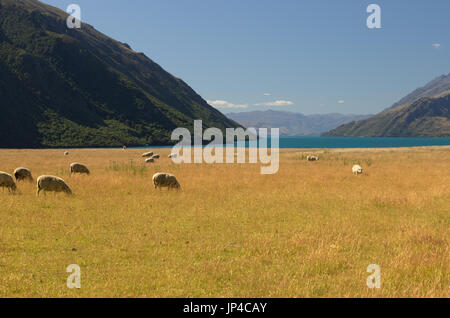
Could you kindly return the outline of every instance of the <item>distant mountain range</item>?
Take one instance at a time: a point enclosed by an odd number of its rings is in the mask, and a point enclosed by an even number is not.
[[[364,120],[354,121],[340,126],[324,134],[324,136],[347,136],[390,137],[450,137],[450,74],[438,77],[423,87],[417,89],[386,110],[374,116]]]
[[[226,115],[233,120],[245,127],[264,128],[280,128],[280,135],[291,136],[321,135],[321,134],[348,122],[368,118],[372,115],[345,115],[336,113],[319,115],[304,115],[300,113],[268,110],[269,111],[258,111],[234,113],[227,113]]]
[[[221,129],[240,126],[209,105],[182,80],[171,75],[143,54],[134,51],[127,45],[106,36],[83,22],[81,29],[68,29],[66,22],[68,14],[63,11],[36,0],[0,0],[0,147],[98,147],[160,145],[169,143],[172,130],[179,126],[192,129],[194,119],[202,119],[205,127],[217,127]]]

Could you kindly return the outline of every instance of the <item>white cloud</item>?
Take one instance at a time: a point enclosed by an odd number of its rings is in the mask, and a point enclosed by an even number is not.
[[[433,47],[437,49],[440,48],[441,44],[439,43],[435,43],[431,45],[433,46]]]
[[[344,104],[345,102],[345,101],[341,99],[341,100],[336,101],[340,104]]]
[[[264,96],[271,96],[271,94],[269,93],[264,93]]]
[[[207,100],[208,104],[215,108],[248,108],[248,104],[233,104],[229,102],[222,100]]]
[[[294,103],[290,101],[284,100],[276,100],[278,101],[254,104],[254,106],[286,106],[293,105]]]

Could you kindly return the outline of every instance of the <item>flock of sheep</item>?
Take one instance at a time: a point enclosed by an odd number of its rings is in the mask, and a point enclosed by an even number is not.
[[[171,189],[176,189],[180,191],[181,187],[178,181],[174,175],[167,173],[155,173],[152,178],[155,189],[160,188],[166,187],[170,190]],[[151,163],[155,162],[156,159],[160,159],[160,155],[159,154],[155,154],[152,152],[147,152],[142,155],[143,158],[148,158],[144,161],[147,163]],[[177,154],[172,154],[167,157],[170,158],[175,158]],[[126,149],[125,147],[124,150]]]
[[[44,175],[37,178],[37,195],[38,197],[41,191],[48,192],[63,192],[69,195],[72,195],[72,190],[63,179],[55,176]],[[0,171],[0,185],[3,189],[7,188],[9,192],[15,192],[17,188],[16,182],[23,181],[33,181],[32,173],[29,169],[22,167],[15,169],[13,174],[16,180],[13,179],[13,176],[5,172]],[[169,189],[176,189],[180,191],[181,187],[177,179],[174,175],[167,173],[155,173],[152,179],[155,189],[167,187]],[[86,165],[79,163],[72,163],[70,166],[70,171],[71,175],[76,174],[76,173],[90,175],[90,172]],[[146,163],[153,163],[155,160],[160,158],[160,155],[151,152],[147,152],[142,155]],[[352,170],[354,175],[362,174],[363,170],[360,165],[353,165]],[[320,157],[309,155],[306,157],[307,161],[318,161]],[[170,154],[168,158],[176,158],[176,154]],[[69,152],[66,151],[63,155],[68,156]],[[123,148],[125,151],[126,147]]]
[[[30,170],[21,166],[13,172],[14,177],[8,173],[0,171],[0,187],[4,189],[7,188],[10,193],[14,193],[17,189],[16,182],[25,181],[33,182],[34,179]],[[72,190],[63,179],[55,176],[44,175],[37,178],[37,195],[38,197],[41,191],[48,192],[63,192],[69,195],[72,195]],[[155,173],[152,179],[155,189],[167,187],[169,189],[175,189],[179,190],[182,188],[174,175],[167,173]],[[72,163],[70,166],[70,174],[83,174],[90,175],[90,171],[87,166],[81,163]],[[143,153],[142,157],[147,158],[146,163],[154,162],[155,160],[160,158],[161,155],[153,154],[153,152]],[[66,151],[63,155],[68,156],[69,152]],[[168,158],[172,158],[176,155],[171,154]]]
[[[51,176],[47,175],[42,175],[37,180],[37,195],[39,196],[40,191],[64,192],[68,194],[72,194],[70,187],[66,184],[64,180],[58,177]],[[0,187],[7,188],[10,193],[16,192],[17,188],[16,183],[11,175],[5,172],[0,171]],[[14,170],[14,176],[17,182],[22,181],[34,181],[30,170],[26,168],[21,167]]]

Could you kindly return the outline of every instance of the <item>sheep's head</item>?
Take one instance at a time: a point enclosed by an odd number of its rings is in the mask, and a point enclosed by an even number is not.
[[[64,185],[63,187],[63,191],[68,195],[73,195],[72,191],[68,185]]]

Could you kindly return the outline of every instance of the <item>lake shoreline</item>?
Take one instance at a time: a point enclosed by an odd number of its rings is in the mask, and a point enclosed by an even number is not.
[[[280,136],[278,141],[280,149],[360,149],[383,148],[398,148],[450,146],[450,138],[433,138],[401,137],[331,137],[309,136]],[[1,149],[29,149],[52,150],[99,149],[118,149],[122,150],[124,146],[128,149],[170,149],[176,146],[175,145],[133,146],[125,145],[116,147],[64,147],[8,148],[0,148]],[[206,147],[210,146],[208,141],[201,145],[191,145],[191,147]],[[268,135],[267,143],[267,147],[271,147],[272,138]],[[233,146],[232,144],[220,144],[218,145],[211,145],[216,147],[220,146],[225,147]],[[250,148],[248,140],[245,144],[246,148]],[[238,147],[237,141],[234,146]]]
[[[283,152],[287,152],[304,151],[310,152],[314,151],[319,152],[341,152],[364,151],[396,151],[419,150],[439,150],[446,149],[450,150],[450,145],[435,146],[431,145],[432,146],[418,146],[410,147],[406,146],[402,147],[374,147],[344,148],[346,147],[338,148],[280,148]],[[121,148],[104,148],[99,147],[95,148],[0,148],[0,152],[5,151],[45,151],[68,150],[66,151],[74,150],[78,151],[81,150],[85,151],[114,150],[126,151],[127,150],[143,150],[147,149],[160,150],[165,150],[173,148],[171,147],[131,147],[124,150]],[[236,147],[237,150],[243,147]]]

